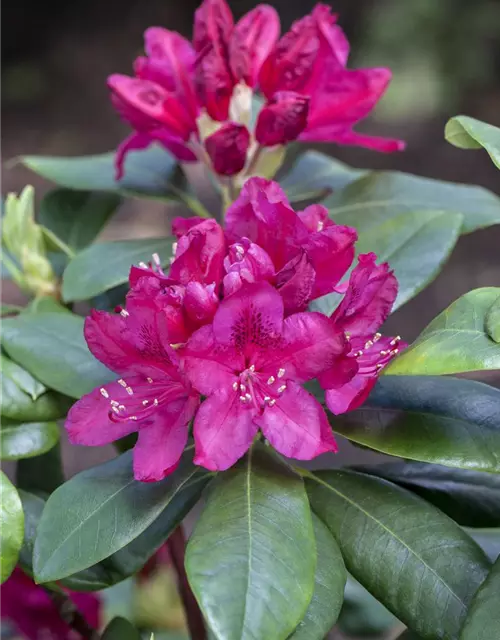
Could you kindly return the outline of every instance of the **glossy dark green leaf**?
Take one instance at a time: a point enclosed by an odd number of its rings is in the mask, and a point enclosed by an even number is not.
[[[387,454],[417,461],[433,463],[455,468],[500,473],[500,391],[482,383],[461,379],[439,377],[387,376],[380,380],[365,406],[355,411],[330,418],[333,430],[354,442]]]
[[[348,574],[346,584],[343,604],[337,624],[341,631],[349,636],[374,637],[378,639],[386,632],[398,624],[397,619],[356,580]]]
[[[131,266],[142,261],[147,262],[151,261],[152,254],[157,253],[164,264],[168,264],[172,254],[172,238],[151,238],[149,239],[127,240],[96,244],[92,245],[80,253],[70,262],[63,275],[62,295],[66,302],[78,300],[84,300],[95,296],[127,281]]]
[[[18,494],[17,490],[4,473],[0,470],[0,583],[5,582],[12,572],[17,563],[19,552],[23,543],[24,529],[24,519],[21,501]]]
[[[483,550],[489,559],[494,563],[500,555],[500,528],[464,528],[468,535],[475,540],[475,541]]]
[[[491,640],[495,638],[500,638],[500,609],[499,605],[500,587],[500,559],[497,559],[488,576],[477,592],[472,602],[466,619],[460,634],[460,640]]]
[[[472,371],[500,369],[500,344],[493,341],[486,331],[485,320],[487,312],[500,295],[500,287],[486,287],[471,291],[458,299],[432,321],[409,347],[385,369],[384,373],[395,375],[438,375]]]
[[[142,637],[138,630],[126,619],[121,617],[115,617],[108,625],[101,637],[104,640],[141,640]]]
[[[0,431],[0,457],[4,460],[18,460],[22,458],[37,456],[46,452],[56,445],[59,440],[59,428],[56,422],[31,422],[21,423],[3,419]]]
[[[291,202],[314,200],[321,200],[333,192],[346,186],[364,174],[366,171],[353,168],[338,160],[316,151],[306,151],[297,158],[290,169],[280,180],[280,185],[285,191]]]
[[[445,129],[445,136],[446,140],[455,146],[464,149],[478,149],[482,147],[486,150],[494,164],[500,169],[500,128],[491,125],[470,117],[461,115],[450,119],[447,123]]]
[[[489,337],[497,343],[500,343],[500,295],[487,311],[485,321],[485,325],[486,331]]]
[[[81,250],[92,242],[106,224],[121,203],[121,199],[117,194],[82,191],[77,191],[69,189],[57,189],[48,193],[41,202],[38,217],[38,222],[51,231],[71,249],[75,251]]]
[[[397,462],[378,465],[355,466],[355,470],[386,479],[419,495],[434,505],[461,525],[475,527],[491,527],[500,526],[500,475],[472,471],[416,462]]]
[[[100,385],[112,380],[115,376],[93,357],[86,344],[83,334],[84,319],[72,313],[44,312],[40,313],[26,314],[4,320],[2,324],[2,344],[10,357],[26,369],[47,386],[73,398],[78,398]]]
[[[318,517],[313,514],[313,525],[317,554],[315,581],[313,596],[305,615],[295,631],[290,637],[290,640],[323,640],[329,631],[336,622],[342,606],[346,581],[346,572],[342,556],[335,540],[327,528]]]
[[[358,580],[400,620],[426,639],[455,638],[474,594],[487,574],[490,564],[482,551],[462,530],[458,525],[431,505],[409,492],[384,480],[363,474],[346,471],[324,471],[310,476],[306,483],[312,508],[328,527],[338,542],[348,570]]]
[[[115,181],[114,152],[91,156],[75,157],[27,156],[19,158],[23,164],[36,173],[62,187],[76,190],[91,191],[106,191],[128,195],[133,194],[171,199],[175,197],[171,188],[170,181],[174,179],[174,174],[177,164],[173,156],[158,146],[153,146],[144,151],[132,152],[126,158],[124,177],[119,181]]]
[[[58,395],[51,393],[27,371],[4,355],[0,354],[0,363],[2,372],[1,381],[1,392],[2,402],[1,411],[2,417],[15,421],[32,422],[50,421],[64,417],[66,408],[65,404]]]
[[[192,506],[192,483],[196,481],[197,468],[192,465],[188,451],[178,469],[163,481],[152,483],[142,483],[134,480],[132,468],[132,452],[128,452],[108,462],[78,474],[55,491],[48,500],[39,525],[33,562],[35,575],[40,582],[57,580],[89,567],[110,556],[135,540],[168,508],[172,530]]]
[[[22,459],[18,461],[16,468],[16,485],[18,488],[45,498],[49,495],[64,482],[64,475],[62,467],[60,442],[58,444],[45,453],[35,457]]]
[[[353,226],[360,231],[367,231],[373,226],[407,212],[430,210],[435,211],[445,211],[464,214],[463,233],[500,223],[500,198],[482,187],[444,182],[397,172],[369,172],[339,192],[329,197],[324,203],[329,208],[332,218],[338,223]]]
[[[316,551],[310,510],[302,479],[264,447],[256,447],[242,460],[214,480],[204,509],[188,544],[186,555],[186,568],[190,584],[216,640],[247,640],[259,638],[286,639],[304,616],[313,594]]]

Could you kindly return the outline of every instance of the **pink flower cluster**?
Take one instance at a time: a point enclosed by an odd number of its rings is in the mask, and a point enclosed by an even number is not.
[[[147,148],[152,142],[160,143],[182,161],[204,161],[219,175],[232,176],[245,170],[249,176],[262,149],[285,144],[297,139],[305,141],[325,141],[362,146],[385,152],[403,149],[402,141],[367,136],[353,131],[353,126],[370,113],[388,86],[392,74],[387,68],[346,69],[350,45],[327,5],[318,4],[310,14],[295,22],[289,32],[279,39],[280,23],[276,12],[270,5],[260,4],[234,24],[233,17],[225,0],[205,0],[196,12],[192,43],[177,33],[158,27],[149,28],[145,34],[145,55],[135,59],[133,78],[118,74],[111,75],[108,80],[114,106],[135,131],[119,147],[116,160],[118,178],[122,176],[125,156],[130,150]],[[257,90],[264,96],[265,102],[252,128],[252,96]]]
[[[295,213],[278,184],[256,177],[246,182],[240,195],[227,212],[224,231],[215,220],[175,219],[172,230],[178,239],[171,268],[165,274],[159,265],[132,267],[126,306],[115,314],[95,310],[85,322],[85,336],[92,354],[121,377],[83,397],[71,408],[66,425],[73,444],[102,445],[137,431],[139,436],[134,450],[134,475],[139,481],[159,481],[175,468],[188,440],[188,425],[194,418],[195,462],[211,470],[225,470],[244,455],[259,430],[275,449],[287,457],[306,460],[337,448],[322,404],[301,385],[317,377],[324,390],[327,406],[335,415],[355,408],[365,401],[381,370],[400,349],[399,338],[382,337],[377,331],[388,315],[397,294],[397,281],[387,264],[377,265],[375,254],[361,255],[348,280],[339,284],[353,261],[356,230],[331,222],[323,205],[314,205]],[[345,294],[331,317],[307,310],[310,301],[335,291]]]
[[[42,586],[38,585],[17,566],[11,576],[1,585],[0,592],[2,605],[1,618],[15,627],[15,631],[21,633],[23,638],[30,640],[82,640],[83,636],[70,627],[63,619],[60,612],[49,594]],[[91,628],[98,630],[102,621],[101,601],[97,595],[90,593],[82,593],[67,591],[68,596]]]

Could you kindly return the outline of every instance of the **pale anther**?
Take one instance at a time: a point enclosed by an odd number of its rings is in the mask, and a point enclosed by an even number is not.
[[[380,351],[380,355],[385,356],[389,353],[389,352],[385,350],[381,350],[383,351]]]
[[[137,420],[137,416],[133,415],[134,416],[130,416],[130,420]]]
[[[274,384],[275,380],[275,377],[274,376],[270,376],[268,380],[267,379],[267,384],[270,385]]]
[[[128,317],[129,315],[129,313],[124,309],[123,308],[120,312],[120,315],[123,317]]]
[[[122,379],[117,380],[118,384],[125,388],[126,386],[127,388],[127,383]]]
[[[147,264],[146,263],[141,261],[140,263],[139,261],[139,267],[146,269],[148,268]]]
[[[238,244],[236,244],[235,247],[236,252],[241,255],[245,254],[244,253],[244,249],[242,245]]]
[[[157,406],[158,406],[159,402],[157,398],[155,398],[153,402],[154,405]]]
[[[376,332],[373,338],[373,342],[377,342],[382,336],[382,334],[377,332],[377,334]]]
[[[272,407],[273,406],[276,404],[276,400],[274,399],[273,399],[269,401],[268,406]]]
[[[156,266],[161,266],[161,262],[158,254],[157,253],[153,253],[152,256],[153,262],[154,262]]]
[[[111,409],[116,413],[118,413],[119,409],[115,406],[112,406]]]
[[[272,399],[268,396],[265,396],[264,398],[264,402],[268,402]]]
[[[390,343],[391,346],[397,345],[401,338],[400,336],[396,336]]]
[[[233,390],[236,391],[238,390],[238,382],[235,381],[232,386]]]
[[[109,396],[108,392],[104,388],[100,388],[100,392],[101,394],[104,398],[108,398]]]
[[[147,377],[147,382],[151,384],[152,382],[153,384],[153,379],[149,377]]]
[[[322,231],[324,227],[324,223],[323,221],[319,221],[317,225],[317,231]]]
[[[240,386],[239,387],[241,392],[244,393],[246,390],[246,386],[244,384],[240,384]]]
[[[243,403],[247,402],[246,401],[246,397],[244,396],[240,396],[240,401]]]
[[[376,367],[377,370],[379,370],[383,368],[383,365],[381,364],[377,364]]]
[[[125,408],[125,405],[121,404],[118,406],[118,410],[122,410],[121,411],[125,410],[126,406]]]
[[[245,396],[246,400],[251,401],[252,397],[249,393],[246,393]]]
[[[395,349],[391,351],[391,355],[396,355],[399,351],[399,349],[395,348],[397,349]]]
[[[142,405],[144,406],[147,406],[149,403],[150,402],[146,399],[142,401]]]
[[[130,395],[133,395],[133,389],[131,387],[127,386],[126,388],[126,392]]]
[[[249,370],[251,373],[255,372],[255,365],[252,364],[249,369]]]
[[[286,385],[283,385],[279,387],[277,391],[279,392],[277,393],[281,393],[285,391],[287,387]]]
[[[285,374],[285,370],[284,368],[280,368],[278,371],[278,378],[282,378]]]
[[[368,340],[365,344],[365,347],[363,348],[367,349],[371,348],[373,345],[374,344],[372,340]]]
[[[119,406],[119,403],[117,401],[113,400],[111,400],[110,403],[112,406]]]

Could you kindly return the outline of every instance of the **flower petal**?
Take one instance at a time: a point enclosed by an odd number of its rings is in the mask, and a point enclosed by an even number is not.
[[[254,359],[260,353],[276,347],[280,344],[283,325],[283,300],[277,291],[267,282],[260,282],[245,285],[236,293],[223,301],[216,312],[213,323],[213,330],[215,338],[218,344],[229,347],[245,357]]]
[[[239,394],[232,391],[219,391],[211,396],[202,403],[197,413],[194,424],[194,434],[196,450],[195,463],[213,471],[224,471],[233,465],[237,460],[243,456],[250,446],[257,432],[258,428],[253,419],[255,411],[240,401]]]
[[[117,149],[114,162],[115,166],[115,179],[120,180],[124,177],[124,166],[127,154],[132,151],[141,150],[146,149],[153,141],[152,137],[147,133],[142,133],[134,132],[124,140],[120,144]]]
[[[281,91],[276,93],[260,111],[257,121],[255,135],[257,142],[264,146],[271,146],[289,143],[297,138],[307,125],[309,102],[309,97],[292,91]]]
[[[152,482],[161,480],[175,470],[186,444],[188,435],[188,425],[194,414],[198,405],[198,396],[183,398],[162,406],[139,430],[138,440],[134,448],[133,456],[134,476],[137,481]]]
[[[355,409],[362,405],[368,397],[377,380],[378,375],[367,376],[359,374],[354,376],[351,380],[344,385],[334,389],[329,389],[325,391],[325,395],[326,403],[329,409],[333,414],[338,415]]]
[[[303,251],[287,263],[276,276],[275,285],[283,299],[285,311],[286,315],[305,310],[311,298],[316,276],[315,271],[305,251]]]
[[[232,70],[235,77],[238,81],[243,80],[251,89],[255,86],[260,69],[264,61],[274,46],[279,36],[280,28],[280,22],[279,17],[275,9],[269,5],[260,4],[241,18],[235,26],[229,45],[229,56]]]
[[[229,347],[218,344],[215,340],[212,325],[207,325],[195,332],[189,339],[185,347],[180,352],[184,371],[193,386],[202,394],[208,395],[218,390],[231,389],[236,379],[235,371],[242,371],[245,367],[244,358]]]
[[[288,382],[286,389],[274,406],[266,408],[261,416],[258,416],[255,420],[265,436],[276,450],[288,457],[304,460],[310,460],[323,453],[338,451],[328,420],[321,404],[298,384],[294,382]]]
[[[103,311],[92,310],[89,316],[85,319],[84,334],[89,349],[94,356],[110,369],[119,374],[124,374],[132,369],[139,359],[139,355],[133,344],[133,340],[124,318],[118,314],[114,314]]]

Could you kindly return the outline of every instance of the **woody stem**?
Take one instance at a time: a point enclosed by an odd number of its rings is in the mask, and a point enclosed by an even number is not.
[[[178,588],[183,604],[188,624],[191,640],[206,640],[207,637],[203,617],[199,608],[198,604],[190,587],[185,569],[185,549],[186,543],[182,525],[179,525],[173,532],[168,539],[167,543],[173,565],[177,575]]]
[[[54,592],[47,590],[61,617],[65,622],[85,640],[99,640],[100,636],[98,632],[90,626],[70,598],[62,592]]]

